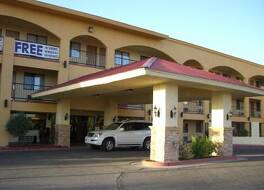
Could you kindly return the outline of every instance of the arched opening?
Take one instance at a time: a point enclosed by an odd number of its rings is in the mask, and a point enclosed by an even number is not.
[[[183,63],[183,64],[190,67],[198,69],[203,70],[203,66],[197,61],[193,59],[191,59],[186,61]]]
[[[258,75],[256,75],[252,77],[249,79],[249,84],[254,86],[258,88],[263,88],[264,90],[264,76]]]
[[[7,16],[0,15],[0,36],[5,36],[15,38],[16,40],[20,40],[42,44],[57,46],[61,45],[60,44],[60,39],[56,35],[44,28],[40,26],[24,20],[18,18]]]
[[[115,50],[115,64],[116,66],[125,65],[135,61],[146,59],[152,57],[156,57],[170,61],[174,61],[172,58],[163,52],[154,48],[145,46],[137,45],[133,46],[128,46],[119,48]]]
[[[104,43],[97,39],[91,36],[86,35],[82,35],[80,36],[74,37],[70,42],[70,62],[76,64],[81,64],[94,67],[100,68],[104,68],[106,60],[105,61],[106,53],[106,47]]]
[[[209,70],[211,72],[215,73],[219,75],[223,75],[222,76],[234,79],[242,81],[244,80],[244,76],[241,73],[234,69],[230,67],[224,66],[219,66],[215,67]]]

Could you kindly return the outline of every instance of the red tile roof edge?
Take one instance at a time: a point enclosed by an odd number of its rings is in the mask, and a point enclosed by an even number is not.
[[[141,68],[146,68],[155,71],[160,71],[169,73],[174,74],[182,75],[209,80],[231,84],[247,87],[251,88],[258,89],[257,87],[250,85],[235,79],[233,79],[212,73],[208,71],[196,69],[189,66],[183,65],[176,62],[168,61],[154,57],[152,57],[147,59],[139,61],[134,62],[126,65],[115,67],[114,67],[97,72],[79,77],[59,84],[53,86],[45,90],[42,90],[44,91],[48,91],[54,89],[70,85],[76,84],[81,82],[95,79],[113,75],[133,70]],[[32,94],[35,94],[41,92],[43,92],[41,91],[37,92]]]

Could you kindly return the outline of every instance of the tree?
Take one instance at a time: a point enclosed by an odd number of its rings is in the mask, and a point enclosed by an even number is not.
[[[27,119],[24,113],[20,113],[16,115],[15,116],[10,118],[8,122],[7,121],[6,129],[12,136],[16,137],[25,135],[28,131],[29,130],[33,128],[33,126],[32,122],[28,117]]]

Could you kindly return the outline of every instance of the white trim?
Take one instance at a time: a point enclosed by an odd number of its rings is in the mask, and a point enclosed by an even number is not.
[[[41,92],[34,94],[32,94],[32,98],[36,98],[50,95],[68,91],[73,90],[80,88],[89,87],[98,85],[109,84],[109,83],[123,80],[137,77],[146,75],[146,71],[145,68],[141,68],[134,70],[116,74],[100,78],[89,80],[77,83],[78,84],[73,84],[56,88],[49,90]]]
[[[148,69],[146,69],[146,74],[150,76],[154,76],[181,81],[185,81],[199,84],[203,84],[216,87],[220,87],[232,90],[235,90],[244,92],[254,94],[258,96],[264,96],[264,91],[260,89],[257,89],[244,86],[240,85],[223,82],[219,81],[206,79],[202,78],[194,77],[186,75],[180,74],[171,73],[160,71]]]

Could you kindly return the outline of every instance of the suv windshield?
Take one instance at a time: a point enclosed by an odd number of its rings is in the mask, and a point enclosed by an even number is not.
[[[107,126],[104,130],[114,130],[118,128],[120,126],[121,122],[117,122],[113,123]]]

